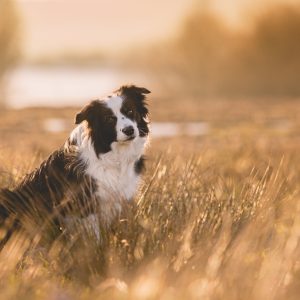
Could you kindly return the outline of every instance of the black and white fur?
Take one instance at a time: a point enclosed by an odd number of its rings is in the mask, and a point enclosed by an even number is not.
[[[42,224],[45,220],[49,220],[59,226],[72,224],[73,220],[78,218],[86,220],[87,226],[91,227],[99,238],[99,221],[107,227],[121,213],[123,204],[133,199],[139,187],[141,173],[144,167],[144,149],[147,142],[149,133],[148,120],[148,111],[145,101],[145,94],[151,93],[146,89],[131,85],[121,87],[111,95],[102,100],[94,100],[82,109],[76,116],[75,122],[77,126],[71,133],[64,146],[50,155],[38,168],[30,174],[13,190],[3,189],[0,193],[0,223],[9,229],[2,243],[6,242],[14,229],[25,227],[29,224]]]

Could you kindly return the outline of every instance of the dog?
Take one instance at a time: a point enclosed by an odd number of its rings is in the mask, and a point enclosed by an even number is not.
[[[98,239],[100,239],[99,222],[104,226],[109,226],[120,214],[124,205],[133,199],[139,187],[141,176],[145,166],[144,150],[149,137],[149,131],[148,110],[145,96],[150,93],[148,89],[131,85],[124,85],[104,99],[92,101],[87,105],[76,115],[75,122],[76,126],[63,146],[54,152],[35,170],[26,176],[20,184],[12,190],[4,189],[0,190],[0,224],[6,229],[6,233],[1,242],[3,246],[15,230],[28,227],[39,228],[48,221],[60,228],[72,227],[75,219],[85,220],[88,227],[94,231]]]

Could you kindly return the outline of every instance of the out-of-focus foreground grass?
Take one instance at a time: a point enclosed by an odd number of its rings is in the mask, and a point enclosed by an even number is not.
[[[153,139],[148,152],[148,167],[140,193],[136,200],[136,208],[128,211],[114,227],[113,231],[106,234],[102,246],[97,246],[92,238],[65,241],[58,239],[46,247],[39,244],[41,237],[39,231],[31,243],[25,236],[15,235],[0,254],[0,299],[259,299],[298,299],[300,291],[300,253],[299,249],[300,219],[300,168],[299,145],[300,110],[297,101],[288,101],[263,105],[263,101],[241,101],[238,107],[231,102],[202,102],[197,111],[210,125],[210,131],[203,137],[180,137],[165,139]],[[66,137],[67,131],[60,134],[43,132],[42,120],[50,116],[65,118],[71,122],[74,111],[70,109],[58,110],[26,109],[28,110],[1,112],[1,162],[0,185],[12,187],[50,152],[60,145]],[[154,118],[159,119],[159,114],[153,106]]]

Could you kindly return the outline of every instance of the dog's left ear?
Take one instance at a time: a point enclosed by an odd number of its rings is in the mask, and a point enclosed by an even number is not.
[[[129,99],[132,99],[134,102],[138,111],[144,120],[148,115],[148,110],[146,101],[146,97],[145,95],[150,93],[151,92],[147,89],[143,87],[138,87],[134,85],[126,85],[122,86],[116,91],[118,95],[122,96]]]
[[[152,92],[147,89],[142,87],[140,87],[132,86],[132,87],[137,93],[144,94],[148,94]]]
[[[144,95],[151,93],[149,90],[143,87],[138,87],[134,85],[126,85],[122,86],[116,91],[118,95],[123,96],[126,98],[131,99],[135,102],[136,106],[136,107],[142,118],[146,118],[148,114],[147,104],[146,101],[146,96]]]
[[[151,93],[149,90],[143,87],[138,87],[134,85],[123,85],[116,91],[115,92],[120,95],[122,95],[139,100],[144,100],[145,98],[145,94],[147,94]]]

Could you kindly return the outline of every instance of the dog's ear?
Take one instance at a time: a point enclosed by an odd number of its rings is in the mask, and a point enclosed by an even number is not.
[[[134,102],[138,111],[142,117],[142,118],[146,118],[148,114],[147,104],[146,101],[146,96],[144,95],[151,93],[149,90],[143,87],[138,87],[134,85],[123,85],[115,92],[119,95],[124,97],[128,99],[132,99]]]
[[[84,121],[89,121],[91,119],[92,115],[93,108],[95,105],[96,101],[92,101],[92,102],[84,107],[81,111],[76,114],[75,119],[75,123],[76,125],[79,124]]]
[[[151,93],[149,90],[143,87],[139,87],[133,86],[131,87],[138,93],[143,94],[147,94]]]
[[[75,123],[76,125],[81,123],[81,122],[85,120],[84,114],[81,112],[80,112],[76,114],[75,119]]]
[[[85,108],[83,108],[82,111],[78,112],[75,117],[75,123],[76,125],[81,123],[82,122],[87,119],[87,112]]]
[[[147,94],[151,93],[149,90],[143,87],[138,87],[134,85],[123,85],[116,91],[115,92],[120,95],[124,95],[125,97],[129,97],[133,98],[137,100],[144,100],[145,98],[145,94]]]

